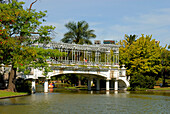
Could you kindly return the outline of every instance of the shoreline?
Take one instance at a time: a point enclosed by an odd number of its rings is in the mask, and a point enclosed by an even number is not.
[[[160,92],[170,92],[170,90],[147,90],[145,91],[149,91]]]
[[[27,96],[31,94],[20,92],[22,93],[15,92],[11,92],[3,90],[0,90],[0,99],[4,99],[18,97]]]
[[[17,97],[28,96],[30,94],[27,94],[23,95],[18,95],[12,96],[0,97],[0,99],[2,99],[13,98]]]

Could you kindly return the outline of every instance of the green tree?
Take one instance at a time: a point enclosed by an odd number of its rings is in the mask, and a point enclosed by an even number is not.
[[[164,47],[161,51],[161,59],[162,69],[161,74],[162,76],[163,86],[166,86],[165,79],[168,78],[166,79],[170,78],[170,51],[165,48]]]
[[[79,21],[78,23],[74,22],[70,22],[65,25],[65,27],[69,30],[68,32],[64,34],[64,37],[61,41],[65,43],[69,43],[84,44],[91,44],[93,43],[89,40],[92,38],[94,38],[97,36],[94,34],[94,30],[89,30],[89,26],[87,22],[83,21]]]
[[[136,74],[135,74],[131,77],[130,81],[131,89],[134,90],[137,88],[154,88],[155,83],[155,79],[153,77],[149,76],[145,76],[139,73]]]
[[[50,26],[41,26],[42,22],[42,21],[46,21],[42,18],[46,16],[46,11],[42,12],[43,11],[37,12],[35,11],[37,10],[32,10],[31,7],[34,2],[31,4],[30,8],[25,10],[23,7],[24,2],[20,2],[12,1],[13,2],[9,3],[0,4],[0,18],[1,16],[0,23],[0,64],[9,65],[11,65],[11,69],[8,87],[9,92],[10,91],[16,91],[15,86],[16,71],[22,71],[26,74],[29,74],[31,68],[37,68],[44,71],[44,75],[48,75],[47,74],[50,70],[50,69],[46,60],[50,58],[51,57],[57,57],[62,55],[58,52],[58,50],[46,49],[42,48],[51,41],[51,39],[50,35],[55,28],[56,27]],[[36,39],[31,39],[32,34],[37,34],[38,38]],[[36,45],[39,43],[43,44],[43,47],[39,48]]]
[[[129,35],[129,37],[126,33],[125,35],[125,39],[127,42],[128,43],[132,44],[135,40],[136,42],[137,35]]]
[[[145,76],[149,76],[153,78],[151,79],[158,79],[160,73],[162,68],[161,61],[161,51],[162,47],[157,44],[156,45],[154,38],[152,41],[151,38],[153,36],[146,36],[146,38],[143,34],[139,39],[131,44],[126,41],[127,40],[120,41],[120,45],[122,45],[119,50],[120,50],[120,64],[125,64],[125,65],[127,69],[127,75],[130,76],[131,76],[131,82],[133,78],[133,84],[135,79],[135,81],[139,81],[139,78],[135,78],[133,77],[137,75],[135,74],[139,74]],[[144,86],[143,85],[139,87],[148,87],[146,86],[148,85]],[[133,86],[134,86],[134,84],[130,85]],[[145,78],[148,79],[150,78]]]

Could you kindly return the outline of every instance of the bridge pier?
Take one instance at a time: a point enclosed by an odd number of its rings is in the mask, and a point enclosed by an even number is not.
[[[44,86],[44,92],[47,93],[48,93],[48,79],[45,79]]]
[[[109,85],[109,80],[106,80],[106,91],[110,90]]]
[[[35,79],[32,79],[32,93],[35,93],[36,92],[36,88]]]
[[[116,90],[117,92],[118,88],[118,80],[115,80],[114,90]]]
[[[91,86],[93,86],[94,82],[93,84],[93,79],[91,79]]]

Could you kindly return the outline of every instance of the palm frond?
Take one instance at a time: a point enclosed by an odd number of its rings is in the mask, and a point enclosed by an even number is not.
[[[91,44],[93,43],[89,40],[92,38],[94,38],[97,36],[94,34],[94,30],[89,30],[89,26],[87,22],[85,21],[78,21],[80,22],[75,23],[77,22],[70,22],[65,25],[65,27],[69,30],[68,32],[64,34],[64,38],[60,41],[62,41],[66,43],[71,43],[73,42],[77,44]]]

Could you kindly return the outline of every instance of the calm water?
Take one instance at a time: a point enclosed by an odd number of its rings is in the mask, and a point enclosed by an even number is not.
[[[52,114],[56,113],[61,114],[67,114],[71,113],[78,114],[92,114],[96,113],[98,114],[127,113],[135,113],[133,114],[144,113],[159,114],[161,113],[166,114],[170,113],[170,92],[165,93],[161,93],[155,92],[157,93],[149,92],[138,92],[140,93],[128,92],[113,92],[113,91],[109,93],[104,91],[99,92],[91,91],[81,91],[67,92],[55,91],[57,92],[47,93],[48,94],[42,93],[38,93],[28,96],[14,98],[8,99],[1,99],[0,102],[0,114]]]

